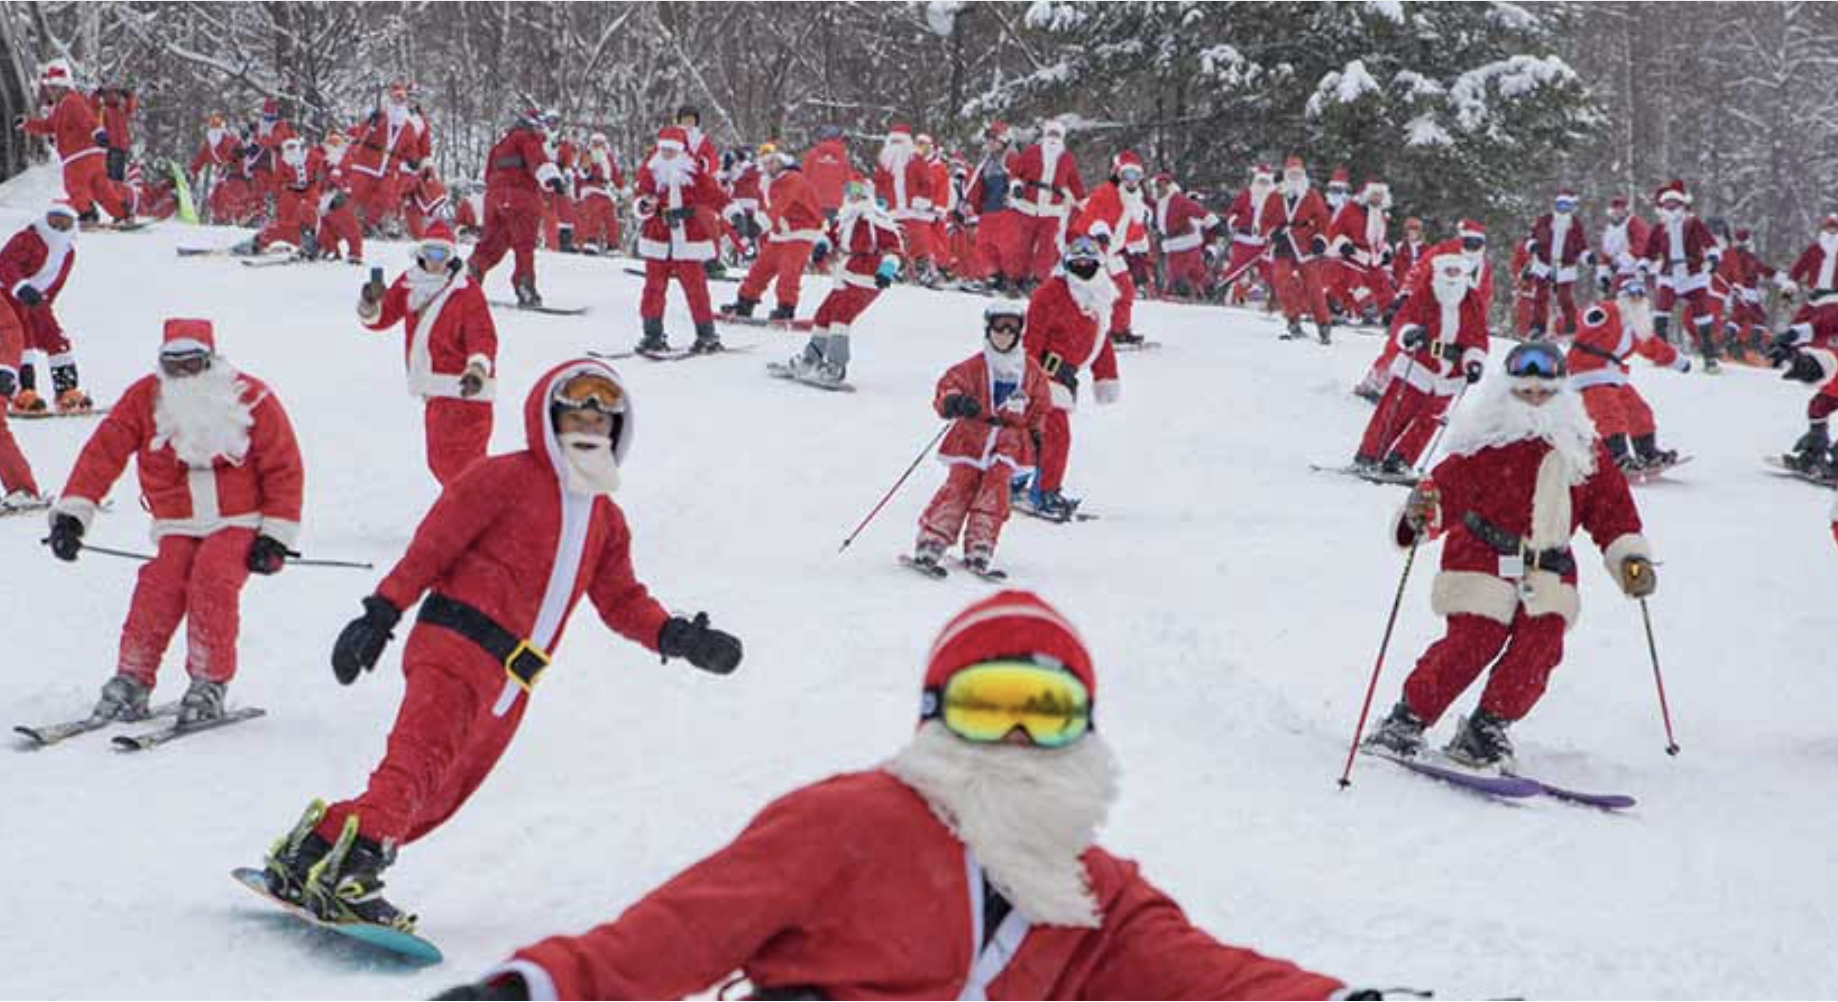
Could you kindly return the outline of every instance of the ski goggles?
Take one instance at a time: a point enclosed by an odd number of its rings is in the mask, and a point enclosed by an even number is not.
[[[1118,170],[1118,176],[1121,181],[1138,183],[1144,178],[1144,170],[1140,167],[1132,165],[1123,167]]]
[[[1484,236],[1472,235],[1461,237],[1461,248],[1467,251],[1476,251],[1483,250],[1487,244]]]
[[[199,375],[209,368],[210,356],[207,352],[197,351],[190,351],[179,353],[162,353],[159,357],[159,364],[163,372],[169,377],[180,378]]]
[[[986,321],[986,327],[989,332],[1012,335],[1020,335],[1024,329],[1024,318],[1014,316],[1000,316]]]
[[[1087,734],[1092,724],[1091,698],[1085,685],[1074,675],[1063,669],[1022,660],[996,660],[971,666],[954,673],[942,688],[925,690],[921,719],[939,719],[947,729],[963,739],[980,743],[1003,743],[1018,729],[1037,747],[1053,749],[1069,746]]]
[[[608,414],[622,413],[624,409],[624,391],[612,378],[596,372],[584,372],[564,381],[553,394],[552,403],[564,409],[577,411],[594,410]]]
[[[1509,376],[1549,379],[1560,379],[1566,375],[1567,367],[1563,353],[1555,346],[1546,342],[1529,342],[1516,347],[1508,354],[1505,365]]]
[[[1578,205],[1578,201],[1573,198],[1560,198],[1555,200],[1554,207],[1557,212],[1569,213],[1574,211]]]
[[[432,242],[420,245],[417,251],[419,258],[425,263],[437,266],[446,264],[453,257],[455,252],[453,247],[443,242]]]

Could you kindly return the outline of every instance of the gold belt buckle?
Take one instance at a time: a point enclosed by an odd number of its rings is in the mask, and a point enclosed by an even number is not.
[[[528,639],[522,639],[503,663],[507,674],[527,693],[532,692],[535,684],[550,663],[550,657],[543,651],[530,643]],[[527,679],[517,671],[515,666],[525,654],[535,657],[539,666]]]

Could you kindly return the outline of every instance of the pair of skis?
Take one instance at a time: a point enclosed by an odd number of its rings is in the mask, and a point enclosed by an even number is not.
[[[901,554],[898,558],[900,565],[932,580],[945,580],[949,575],[949,570],[942,562],[922,562],[908,555]],[[990,566],[978,571],[959,558],[951,558],[952,565],[989,583],[1006,583],[1008,579],[1007,572]]]
[[[50,747],[74,737],[104,729],[118,722],[135,723],[171,719],[171,724],[133,734],[114,735],[111,743],[120,751],[148,751],[180,738],[265,716],[265,710],[255,707],[246,707],[227,711],[217,719],[181,726],[176,720],[180,704],[171,702],[152,707],[148,716],[137,721],[118,721],[110,717],[94,716],[64,722],[41,725],[19,725],[14,728],[14,732],[28,739],[28,748]]]
[[[856,391],[855,386],[846,381],[829,381],[801,373],[788,364],[780,362],[769,362],[766,367],[768,374],[772,377],[830,392],[852,393]]]
[[[1394,763],[1413,773],[1471,792],[1496,799],[1515,800],[1544,796],[1564,802],[1611,811],[1630,808],[1636,805],[1635,798],[1623,794],[1595,793],[1561,787],[1515,773],[1491,773],[1458,768],[1425,760],[1421,757],[1406,758],[1371,748],[1363,748],[1365,754]]]
[[[656,362],[678,362],[693,359],[751,352],[755,345],[722,345],[719,349],[712,351],[696,351],[690,348],[668,348],[660,351],[634,349],[611,352],[589,350],[585,354],[590,358],[606,361],[617,361],[635,358]]]

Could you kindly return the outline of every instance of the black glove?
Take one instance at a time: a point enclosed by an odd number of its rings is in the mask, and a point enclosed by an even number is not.
[[[553,192],[557,194],[563,194],[565,191],[565,180],[559,177],[550,179],[547,183],[547,187]]]
[[[813,267],[820,267],[826,261],[830,251],[830,247],[827,241],[818,241],[813,247],[810,260]]]
[[[40,290],[29,284],[23,284],[15,293],[15,298],[24,305],[30,307],[35,307],[43,303],[43,296]]]
[[[1526,267],[1519,272],[1518,278],[1521,283],[1529,283],[1533,281],[1535,276],[1532,266],[1528,264]]]
[[[673,657],[684,657],[695,667],[714,674],[725,675],[734,671],[741,661],[743,652],[740,640],[732,635],[709,627],[709,616],[705,613],[698,613],[693,620],[674,616],[666,622],[660,631],[658,642],[659,653],[665,661]]]
[[[355,681],[361,671],[371,670],[393,636],[392,630],[401,617],[401,611],[377,594],[363,599],[364,614],[345,626],[335,643],[331,663],[340,684],[348,685]]]
[[[1323,254],[1327,251],[1328,243],[1324,236],[1317,234],[1312,237],[1310,243],[1310,252],[1314,255],[1319,255]]]
[[[462,985],[451,988],[433,997],[436,1000],[502,1000],[509,1002],[513,1000],[527,1000],[531,997],[527,985],[521,977],[515,974],[502,974],[488,982]]]
[[[348,201],[347,195],[342,190],[333,194],[330,204],[330,210],[336,211],[342,208]]]
[[[409,172],[419,172],[420,161],[416,159],[406,159],[403,164]]]
[[[666,218],[673,223],[679,223],[686,222],[694,218],[696,212],[693,207],[686,206],[666,210]]]
[[[14,116],[12,121],[13,129],[17,131],[22,130],[27,120],[27,115],[19,114]]]
[[[11,369],[0,369],[0,401],[11,398],[17,390],[17,376]]]
[[[1824,369],[1812,355],[1802,352],[1793,351],[1791,355],[1789,367],[1783,374],[1783,379],[1808,383],[1818,383],[1825,379]]]
[[[1463,370],[1466,381],[1471,385],[1477,383],[1483,378],[1484,372],[1483,364],[1477,360],[1466,363]]]
[[[247,560],[248,569],[254,574],[269,575],[277,573],[284,567],[287,556],[291,555],[286,545],[272,537],[264,534],[258,534],[250,548]]]
[[[1349,242],[1341,246],[1339,252],[1341,258],[1348,261],[1352,261],[1357,255],[1357,248]]]
[[[977,400],[971,397],[960,394],[953,394],[944,400],[942,411],[943,416],[947,418],[975,418],[981,413],[981,407]]]
[[[60,513],[53,517],[49,543],[53,555],[66,562],[74,562],[82,546],[80,541],[85,532],[82,522],[73,516]]]
[[[1407,294],[1401,293],[1385,307],[1381,314],[1382,321],[1388,328],[1407,300]]]
[[[109,136],[107,130],[98,128],[93,135],[94,143],[99,147],[109,147]]]
[[[1604,298],[1608,297],[1612,290],[1612,278],[1606,275],[1598,278],[1596,283],[1599,295]]]
[[[1410,324],[1401,329],[1399,335],[1399,344],[1406,350],[1414,351],[1427,343],[1428,335],[1425,327],[1415,324]]]

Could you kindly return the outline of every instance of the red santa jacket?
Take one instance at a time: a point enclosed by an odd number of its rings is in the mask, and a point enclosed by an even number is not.
[[[551,160],[541,133],[528,126],[518,125],[511,128],[492,148],[486,159],[486,186],[488,200],[511,199],[540,211],[540,198],[547,184],[561,176],[559,170]]]
[[[607,495],[580,495],[563,489],[565,462],[548,417],[548,402],[556,384],[591,363],[573,362],[556,367],[535,383],[524,404],[527,449],[479,460],[447,486],[420,523],[404,555],[378,587],[377,593],[399,609],[408,609],[430,590],[468,605],[544,652],[554,652],[571,611],[583,595],[590,599],[604,622],[618,633],[653,651],[668,615],[635,576],[630,557],[631,535],[620,507]],[[621,459],[629,447],[632,426],[629,411],[617,449]],[[520,686],[507,677],[505,695],[514,699]]]
[[[1789,271],[1789,278],[1805,290],[1808,305],[1819,306],[1838,301],[1838,248],[1828,251],[1816,239],[1803,251]]]
[[[76,259],[75,236],[65,242],[60,259],[51,260],[48,246],[34,225],[28,225],[15,233],[0,250],[0,293],[23,321],[34,311],[48,312],[64,285]],[[37,289],[43,300],[38,307],[27,307],[17,299],[17,294],[27,283]]]
[[[640,257],[651,260],[706,261],[716,256],[715,235],[704,222],[705,213],[695,213],[677,223],[669,219],[670,210],[704,208],[719,212],[728,202],[712,171],[696,167],[679,183],[660,184],[652,163],[657,159],[654,153],[637,171],[636,215],[641,224],[637,247]],[[681,163],[685,158],[680,154],[677,159]]]
[[[898,225],[886,212],[869,201],[844,206],[835,224],[834,244],[843,257],[836,274],[843,285],[878,291],[874,277],[881,264],[890,258],[897,262],[904,252],[904,244]]]
[[[854,171],[847,148],[841,139],[827,139],[819,142],[807,152],[802,163],[802,168],[812,187],[818,205],[826,213],[835,213],[842,206],[844,186]]]
[[[101,127],[89,102],[75,89],[66,89],[46,118],[27,118],[22,124],[23,131],[32,134],[52,136],[62,164],[66,166],[83,157],[103,155],[104,149],[98,144],[96,136]]]
[[[346,131],[351,140],[344,165],[349,172],[380,178],[398,170],[406,161],[419,161],[420,133],[406,108],[400,121],[392,122],[386,111],[379,109],[371,111],[366,118]]]
[[[312,147],[306,151],[303,160],[297,165],[288,163],[284,157],[279,160],[276,169],[276,184],[283,189],[303,195],[316,202],[319,195],[319,186],[325,174],[324,155],[320,148]]]
[[[1163,254],[1176,254],[1199,249],[1205,243],[1208,233],[1219,225],[1220,219],[1200,203],[1185,193],[1177,190],[1158,200],[1154,208],[1155,227],[1160,239],[1160,247]]]
[[[1710,277],[1709,259],[1715,255],[1717,244],[1715,237],[1696,215],[1687,213],[1674,224],[1662,219],[1651,227],[1643,257],[1648,261],[1659,282],[1682,294],[1706,288]]]
[[[931,203],[928,217],[934,220],[941,219],[955,207],[956,200],[953,188],[950,165],[940,154],[935,154],[924,162],[928,171]]]
[[[1245,949],[1227,946],[1192,924],[1176,904],[1142,877],[1136,864],[1093,846],[1082,859],[1103,919],[1099,928],[1034,925],[1012,910],[995,937],[997,949],[978,949],[983,894],[965,846],[935,817],[921,796],[884,770],[845,774],[792,792],[767,806],[733,842],[677,875],[610,922],[577,937],[553,937],[518,952],[509,966],[537,990],[563,999],[680,998],[704,991],[739,969],[758,993],[800,989],[824,998],[1157,999],[1323,999],[1342,987],[1338,981]]]
[[[288,138],[294,138],[297,134],[290,124],[283,119],[277,119],[272,123],[257,122],[253,145],[256,149],[256,155],[252,170],[261,173],[273,173],[280,160],[280,147]]]
[[[613,201],[615,191],[624,186],[624,180],[616,159],[610,150],[596,150],[589,148],[578,163],[579,176],[578,197],[584,201],[593,196]]]
[[[1399,311],[1396,320],[1398,352],[1392,357],[1390,369],[1393,376],[1424,392],[1442,396],[1454,396],[1466,385],[1464,370],[1469,363],[1484,363],[1489,351],[1488,320],[1488,300],[1471,288],[1452,311],[1440,303],[1430,287],[1420,293],[1409,296]],[[1424,332],[1424,343],[1415,349],[1406,349],[1403,344],[1418,327]]]
[[[1527,242],[1533,276],[1540,279],[1550,279],[1560,284],[1577,281],[1579,266],[1587,263],[1589,253],[1588,244],[1581,221],[1572,214],[1563,235],[1561,248],[1557,246],[1555,214],[1547,213],[1537,218]]]
[[[136,460],[142,504],[151,512],[154,539],[170,535],[203,537],[230,526],[252,528],[290,547],[297,541],[303,500],[304,468],[293,430],[282,405],[265,384],[247,374],[237,374],[252,421],[243,455],[217,456],[209,467],[189,468],[162,435],[155,411],[162,384],[159,375],[148,375],[131,384],[104,417],[81,452],[57,503],[56,511],[76,517],[86,526],[131,457]]]
[[[1410,276],[1425,257],[1429,245],[1422,241],[1413,243],[1406,239],[1401,239],[1393,245],[1390,271],[1394,287],[1404,288]]]
[[[1147,232],[1144,223],[1144,207],[1140,191],[1132,196],[1113,181],[1107,181],[1091,192],[1071,224],[1071,232],[1093,236],[1106,250],[1106,268],[1112,276],[1128,270],[1125,252],[1135,246],[1146,246]]]
[[[1353,264],[1366,268],[1381,267],[1389,245],[1387,238],[1387,213],[1381,208],[1375,209],[1359,202],[1349,201],[1335,216],[1329,230],[1330,251],[1337,256],[1343,254],[1342,248],[1349,245],[1354,248]]]
[[[994,378],[985,352],[980,352],[949,368],[936,385],[933,409],[943,418],[946,398],[963,395],[979,403],[979,417],[955,419],[939,450],[939,457],[946,465],[967,465],[982,470],[1005,464],[1014,472],[1027,472],[1033,468],[1034,452],[1030,430],[1038,430],[1052,405],[1049,378],[1036,360],[1024,356],[1025,365],[1020,383],[999,409],[994,405]]]
[[[766,212],[769,223],[769,242],[814,242],[823,237],[826,223],[814,192],[798,167],[788,164],[771,180],[767,191]]]
[[[1616,286],[1635,275],[1642,266],[1651,230],[1647,222],[1635,215],[1630,214],[1619,223],[1609,222],[1604,225],[1598,245],[1599,253],[1596,266],[1597,282],[1613,279]]]
[[[1628,359],[1636,352],[1658,366],[1669,367],[1684,371],[1690,363],[1668,342],[1653,336],[1641,336],[1632,326],[1621,322],[1619,308],[1609,304],[1597,304],[1584,311],[1567,356],[1571,387],[1579,391],[1594,387],[1626,385],[1629,375]]]
[[[723,174],[724,187],[732,204],[738,203],[740,207],[749,210],[757,208],[763,196],[762,173],[756,164],[750,161],[736,163],[731,169]]]
[[[1529,438],[1462,451],[1458,443],[1429,475],[1441,494],[1439,521],[1430,530],[1446,532],[1440,572],[1432,586],[1432,606],[1439,615],[1472,614],[1510,625],[1522,604],[1528,616],[1559,614],[1570,627],[1580,611],[1574,567],[1564,574],[1528,569],[1521,578],[1513,574],[1520,569],[1479,538],[1463,518],[1469,512],[1538,550],[1567,546],[1578,527],[1584,528],[1602,551],[1610,574],[1618,575],[1622,560],[1635,555],[1652,558],[1626,479],[1591,430],[1592,471],[1571,484],[1561,471],[1568,465],[1544,439]],[[1415,535],[1399,513],[1392,526],[1398,545],[1409,546]],[[1547,539],[1534,532],[1534,525],[1548,525],[1557,531]]]
[[[1733,246],[1726,249],[1718,268],[1719,274],[1732,286],[1743,301],[1751,303],[1761,303],[1763,297],[1759,283],[1764,279],[1774,279],[1779,281],[1777,269],[1760,260],[1750,248]]]
[[[133,92],[111,87],[98,89],[91,97],[92,109],[99,119],[102,128],[107,132],[109,148],[125,151],[131,149],[131,117],[138,108],[137,97]]]
[[[1430,286],[1433,277],[1428,263],[1436,257],[1445,254],[1463,254],[1460,239],[1449,239],[1427,247],[1406,275],[1401,287],[1402,293],[1412,298],[1434,296]],[[1483,256],[1480,260],[1479,269],[1474,278],[1474,285],[1484,303],[1492,303],[1493,295],[1491,265]]]
[[[1069,149],[1062,147],[1049,165],[1043,146],[1037,143],[1028,147],[1009,164],[1013,207],[1027,215],[1039,217],[1058,217],[1067,215],[1085,197],[1086,192],[1075,161]]]
[[[873,174],[873,183],[877,196],[883,200],[890,215],[897,221],[926,222],[931,219],[932,193],[932,177],[924,159],[915,152],[894,170],[878,159]]]
[[[1267,244],[1261,226],[1261,218],[1264,207],[1279,193],[1275,185],[1265,192],[1262,201],[1258,199],[1251,186],[1246,185],[1235,197],[1228,211],[1228,223],[1232,233],[1233,242],[1261,247]]]
[[[1326,205],[1320,194],[1311,187],[1298,196],[1293,196],[1279,188],[1265,202],[1258,221],[1258,232],[1267,241],[1274,240],[1273,253],[1278,257],[1290,257],[1299,261],[1308,261],[1316,256],[1312,249],[1314,237],[1319,236],[1325,240],[1330,227],[1330,220]]]
[[[214,141],[209,137],[209,130],[189,168],[191,173],[196,174],[208,166],[216,167],[221,175],[236,177],[246,177],[244,160],[241,154],[242,143],[235,133],[228,129],[222,129]]]
[[[446,187],[430,168],[413,176],[411,196],[413,210],[423,216],[430,218],[438,218],[446,212],[449,203],[448,192]]]
[[[406,332],[404,348],[409,393],[426,398],[463,399],[487,404],[494,398],[497,334],[485,293],[462,272],[454,275],[445,287],[417,312],[409,309],[409,274],[398,277],[386,293],[374,318],[362,319],[368,330],[382,332],[402,322]],[[487,375],[482,391],[470,397],[461,395],[460,377],[473,363],[481,367]]]
[[[1114,402],[1120,391],[1119,373],[1111,341],[1103,332],[1109,327],[1110,308],[1117,291],[1103,273],[1091,283],[1080,283],[1082,290],[1110,291],[1108,296],[1096,295],[1082,303],[1066,274],[1056,274],[1036,288],[1029,301],[1024,337],[1028,355],[1040,362],[1052,380],[1051,391],[1055,407],[1072,411],[1076,403],[1076,382],[1078,374],[1089,366],[1094,382],[1094,393],[1100,403]]]

